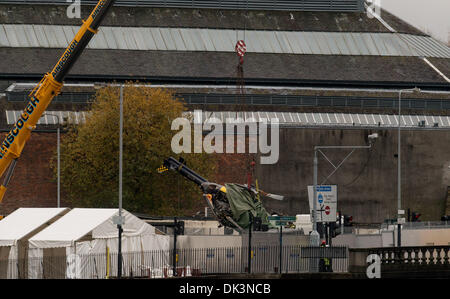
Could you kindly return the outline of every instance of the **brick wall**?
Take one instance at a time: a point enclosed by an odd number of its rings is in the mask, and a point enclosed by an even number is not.
[[[339,185],[339,201],[340,209],[347,214],[353,215],[356,222],[382,222],[396,213],[397,207],[397,172],[396,168],[397,136],[395,130],[379,130],[380,137],[374,146],[372,155],[363,150],[356,151],[331,179],[328,183]],[[372,132],[361,130],[283,129],[280,135],[280,161],[274,165],[260,165],[258,156],[253,179],[257,176],[260,188],[268,192],[284,195],[285,201],[263,199],[263,204],[269,212],[273,211],[290,215],[305,213],[309,210],[306,185],[312,184],[313,146],[318,144],[347,145],[365,144],[367,135]],[[418,211],[422,214],[422,220],[439,220],[445,212],[447,193],[447,189],[450,184],[450,162],[448,154],[448,146],[450,139],[450,131],[437,131],[405,130],[402,134],[402,178],[402,207]],[[6,215],[20,207],[56,207],[57,199],[57,187],[50,165],[50,158],[56,154],[56,133],[34,133],[26,145],[4,199],[0,206],[0,215]],[[249,163],[248,154],[218,154],[216,175],[207,178],[220,184],[229,183],[246,183]],[[319,163],[319,181],[323,180],[332,170],[331,166],[320,156]],[[334,151],[326,154],[334,161],[340,161],[348,152]],[[62,193],[62,207],[68,206]],[[6,134],[0,134],[1,139]]]
[[[38,133],[34,132],[25,147],[21,156],[18,161],[14,174],[9,184],[8,189],[0,206],[0,215],[6,215],[21,207],[57,207],[57,188],[56,179],[53,178],[53,173],[50,167],[50,160],[52,156],[56,154],[56,147],[57,141],[55,133]],[[62,199],[61,206],[68,205]],[[3,141],[5,133],[0,135]]]
[[[50,165],[51,158],[56,156],[56,151],[57,137],[56,133],[38,133],[34,132],[26,145],[13,175],[2,203],[0,203],[0,215],[6,215],[21,207],[57,207],[57,183]],[[207,179],[223,184],[234,182],[243,184],[247,181],[246,160],[246,155],[240,154],[224,154],[222,155],[217,155],[218,161],[217,172],[215,176]],[[61,196],[61,207],[70,207],[70,203],[64,200],[64,193]],[[0,135],[1,141],[5,136],[5,132]]]

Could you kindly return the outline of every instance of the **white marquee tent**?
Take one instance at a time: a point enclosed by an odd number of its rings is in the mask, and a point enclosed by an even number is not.
[[[53,221],[68,211],[68,208],[19,208],[0,221],[0,278],[25,278],[26,267],[24,262],[26,258],[27,240],[35,234],[46,227]]]
[[[107,276],[114,276],[117,272],[118,229],[113,219],[119,214],[119,209],[89,209],[75,208],[48,227],[29,239],[29,259],[28,274],[29,278],[58,278],[62,277],[71,278],[103,278]],[[133,260],[133,267],[140,267],[134,264],[145,264],[142,260],[146,257],[144,253],[152,251],[168,251],[164,259],[160,259],[161,267],[168,262],[170,237],[156,234],[155,228],[125,210],[121,210],[124,220],[122,238],[123,268],[124,275],[129,275],[131,271],[137,271],[131,268],[131,257]],[[65,269],[64,273],[56,273],[51,271],[59,261]]]

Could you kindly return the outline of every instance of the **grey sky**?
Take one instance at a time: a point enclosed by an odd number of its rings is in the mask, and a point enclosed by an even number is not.
[[[442,42],[449,43],[450,41],[450,0],[380,0],[382,7],[391,13],[401,18],[417,28],[431,35]]]

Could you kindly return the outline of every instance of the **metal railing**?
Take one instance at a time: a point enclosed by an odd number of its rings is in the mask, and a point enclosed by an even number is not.
[[[64,103],[77,103],[82,104],[91,103],[93,98],[95,94],[94,92],[63,92],[56,96],[53,102]],[[28,101],[28,96],[29,92],[10,92],[6,91],[7,101],[14,102],[24,102]]]
[[[318,265],[325,259],[329,260],[331,272],[348,272],[348,247],[335,247],[283,246],[280,252],[280,246],[272,246],[257,246],[251,247],[251,255],[250,272],[248,268],[249,249],[245,246],[221,248],[192,248],[176,250],[176,264],[174,260],[173,250],[123,253],[122,277],[135,278],[165,278],[173,276],[199,276],[207,274],[216,274],[265,273],[269,274],[284,273],[306,273],[311,271],[313,265]],[[0,278],[24,278],[57,279],[75,278],[88,279],[97,279],[114,278],[117,273],[118,253],[102,254],[95,254],[64,256],[45,256],[41,258],[36,258],[13,260],[0,260]],[[174,263],[176,268],[174,274]]]
[[[275,0],[248,0],[244,1],[234,0],[210,0],[206,1],[198,0],[116,0],[115,6],[148,7],[195,8],[230,9],[266,10],[312,11],[337,11],[360,12],[364,11],[364,0]],[[4,3],[9,4],[44,4],[67,5],[71,3],[64,0],[0,0],[0,4]],[[94,5],[99,1],[93,0],[81,0],[81,4],[85,5]]]
[[[239,96],[231,94],[191,94],[184,93],[177,95],[181,98],[188,104],[202,104],[206,105],[217,104],[236,104],[238,99],[248,105],[272,105],[295,106],[324,107],[342,107],[365,108],[396,108],[398,104],[398,98],[361,97],[345,96],[319,96],[297,95],[260,95],[248,94]],[[402,108],[407,109],[445,110],[450,109],[450,101],[443,99],[402,99]]]
[[[234,104],[259,105],[278,105],[290,107],[330,107],[387,109],[397,109],[398,98],[357,97],[347,96],[319,96],[297,95],[274,95],[268,94],[264,95],[250,94],[242,95],[238,96],[234,94],[219,94],[177,93],[175,96],[189,105],[230,105]],[[402,109],[439,110],[450,110],[450,101],[445,99],[402,99]],[[93,100],[95,92],[63,92],[54,99],[54,102],[89,103]],[[6,91],[8,101],[13,102],[24,102],[28,100],[28,92],[14,92]]]

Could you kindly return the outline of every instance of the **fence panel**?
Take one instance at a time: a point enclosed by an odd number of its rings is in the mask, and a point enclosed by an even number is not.
[[[122,252],[122,276],[133,278],[164,278],[174,276],[198,276],[208,274],[236,274],[249,272],[249,247],[241,246],[237,247],[211,248],[182,248],[176,250],[176,274],[174,270],[173,250],[167,250],[140,252]],[[329,259],[331,263],[333,272],[347,272],[348,266],[348,249],[344,247],[323,248],[291,245],[285,245],[281,248],[275,245],[257,245],[251,247],[250,273],[256,274],[285,273],[302,273],[319,270],[312,265],[318,265],[320,260]],[[31,271],[26,270],[25,278],[60,279],[74,278],[89,279],[101,279],[117,277],[118,265],[118,252],[96,254],[61,256],[54,256],[48,255],[41,258],[31,258],[26,260],[26,264]],[[6,268],[16,268],[23,264],[24,260],[0,260],[0,278],[7,278]],[[28,276],[29,272],[33,276]]]
[[[398,98],[373,98],[349,96],[316,96],[294,95],[275,95],[265,94],[261,95],[251,94],[240,95],[230,94],[220,94],[176,93],[175,97],[189,105],[213,105],[217,104],[228,105],[243,102],[248,105],[281,106],[329,107],[358,107],[370,109],[396,108],[398,104]],[[449,101],[445,99],[402,99],[402,107],[406,109],[435,110],[444,111],[450,109]],[[65,91],[54,98],[53,102],[66,103],[83,104],[92,103],[95,96],[95,92],[75,92]],[[6,94],[8,102],[27,102],[30,89],[26,91],[7,91]]]

